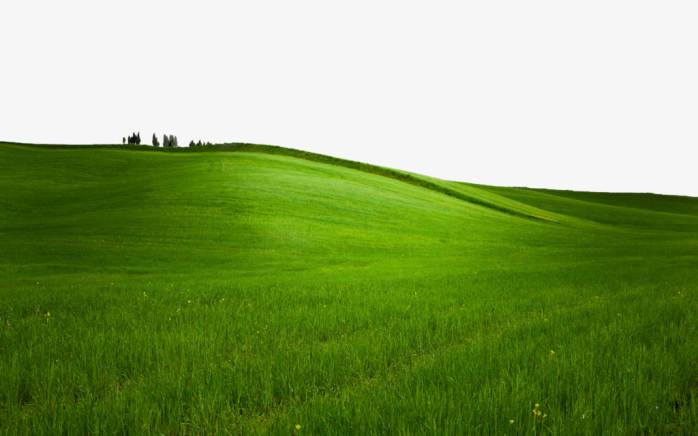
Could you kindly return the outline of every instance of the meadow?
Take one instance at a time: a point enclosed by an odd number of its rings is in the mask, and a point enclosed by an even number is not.
[[[697,435],[698,424],[698,198],[644,194],[613,194],[496,187],[450,181],[283,148],[248,144],[233,144],[185,149],[155,149],[145,146],[34,146],[0,142],[0,435],[213,435],[242,434],[287,435]]]

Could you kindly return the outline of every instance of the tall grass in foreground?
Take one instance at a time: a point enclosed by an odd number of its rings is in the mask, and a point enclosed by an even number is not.
[[[674,277],[672,283],[629,283],[624,280],[594,284],[592,272],[578,287],[558,287],[555,275],[544,276],[517,272],[464,276],[435,276],[424,279],[246,284],[158,284],[97,286],[27,290],[2,307],[3,326],[0,330],[0,405],[0,421],[9,434],[225,434],[230,433],[315,434],[693,434],[698,427],[696,380],[698,297],[688,277]]]

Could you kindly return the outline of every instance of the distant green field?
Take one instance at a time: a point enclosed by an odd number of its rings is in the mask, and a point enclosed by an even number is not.
[[[698,198],[641,194],[590,193],[486,186],[454,182],[283,148],[245,143],[175,150],[138,146],[35,146],[0,143],[0,435],[216,435],[239,434],[300,435],[545,435],[698,435]]]

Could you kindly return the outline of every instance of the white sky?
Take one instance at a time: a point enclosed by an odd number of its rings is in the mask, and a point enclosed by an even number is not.
[[[130,1],[51,1],[3,0],[0,4],[0,140],[43,143],[115,143],[136,130],[148,144],[154,132],[177,135],[181,146],[193,139],[215,142],[252,142],[284,146],[421,173],[445,179],[495,185],[620,192],[646,192],[698,196],[698,2],[692,1],[396,1]]]

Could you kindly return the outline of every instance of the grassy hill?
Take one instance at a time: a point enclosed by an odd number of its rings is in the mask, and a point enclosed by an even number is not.
[[[247,144],[161,150],[142,146],[33,146],[0,142],[0,374],[0,426],[12,434],[550,434],[695,434],[698,430],[698,288],[698,198],[644,194],[616,194],[506,188],[460,183],[285,148]]]

